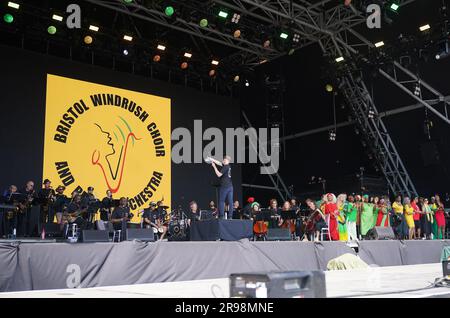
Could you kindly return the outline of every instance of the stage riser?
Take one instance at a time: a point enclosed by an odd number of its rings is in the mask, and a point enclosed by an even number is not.
[[[12,291],[71,288],[78,285],[83,288],[92,287],[206,279],[228,277],[231,273],[300,270],[325,270],[329,260],[346,253],[356,253],[343,242],[252,242],[248,241],[232,242],[167,242],[147,243],[132,241],[134,242],[69,244],[68,243],[24,244],[17,246],[9,244],[0,244],[0,291]],[[441,247],[450,245],[450,241],[413,241],[409,242],[391,241],[360,242],[359,254],[363,260],[370,264],[377,264],[382,266],[440,262]]]

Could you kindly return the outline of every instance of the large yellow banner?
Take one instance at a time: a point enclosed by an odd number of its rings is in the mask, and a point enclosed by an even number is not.
[[[57,184],[66,186],[66,195],[70,195],[76,189],[85,190],[90,186],[94,187],[94,194],[100,199],[104,197],[108,189],[112,191],[114,198],[128,197],[132,210],[136,211],[148,206],[149,202],[160,200],[163,196],[165,204],[171,204],[171,154],[170,99],[113,87],[47,74],[47,83],[43,177],[51,180],[55,189]],[[139,222],[136,212],[132,222]]]

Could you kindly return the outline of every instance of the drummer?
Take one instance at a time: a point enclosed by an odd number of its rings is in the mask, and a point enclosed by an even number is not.
[[[160,212],[164,210],[159,208],[157,203],[152,201],[149,205],[150,208],[144,209],[143,218],[143,228],[151,228],[155,231],[161,233],[159,240],[163,240],[167,233],[168,228],[167,224],[165,224],[164,220],[164,216],[162,212]]]

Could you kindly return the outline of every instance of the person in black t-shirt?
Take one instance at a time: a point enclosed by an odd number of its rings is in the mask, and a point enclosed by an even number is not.
[[[215,173],[220,180],[219,197],[218,207],[219,213],[219,218],[224,218],[224,212],[225,202],[227,202],[229,207],[233,207],[233,186],[231,176],[231,169],[230,165],[231,157],[226,155],[221,162],[217,160],[211,158],[211,163],[215,172]],[[232,210],[229,216],[228,214],[228,218],[232,218]],[[220,172],[217,165],[221,166]]]
[[[106,193],[106,197],[103,198],[101,203],[100,216],[101,220],[104,221],[109,221],[109,220],[111,216],[111,211],[113,210],[114,204],[114,200],[112,194],[113,193],[109,190],[107,190]]]
[[[121,198],[120,199],[120,203],[118,207],[116,207],[112,213],[111,218],[111,222],[113,225],[114,230],[122,230],[122,236],[124,236],[126,228],[127,228],[127,224],[132,217],[132,215],[130,212],[130,208],[128,205],[128,199],[124,197],[123,197]]]
[[[159,239],[161,240],[164,239],[168,229],[167,226],[163,225],[163,211],[158,207],[157,203],[153,202],[150,202],[150,207],[146,209],[144,209],[143,218],[143,226],[146,228],[153,228],[154,231],[160,233],[161,235]]]

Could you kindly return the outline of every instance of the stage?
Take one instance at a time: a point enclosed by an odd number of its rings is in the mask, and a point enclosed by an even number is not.
[[[435,278],[442,276],[442,267],[440,263],[429,264],[397,266],[377,267],[365,269],[342,271],[326,271],[326,283],[327,297],[336,297],[405,298],[450,297],[450,288],[428,288]],[[13,298],[17,297],[46,298],[178,298],[229,298],[229,278],[224,278],[215,279],[175,282],[130,285],[89,288],[34,291],[0,293],[0,298],[4,297]]]
[[[347,253],[358,254],[366,263],[381,266],[394,266],[439,263],[442,247],[450,245],[450,241],[361,241],[355,249],[342,242],[256,242],[242,240],[234,242],[166,242],[146,243],[138,241],[131,241],[119,243],[80,243],[76,244],[62,243],[8,243],[0,244],[0,291],[16,291],[94,287],[205,280],[228,277],[232,273],[301,270],[325,270],[329,260]]]

